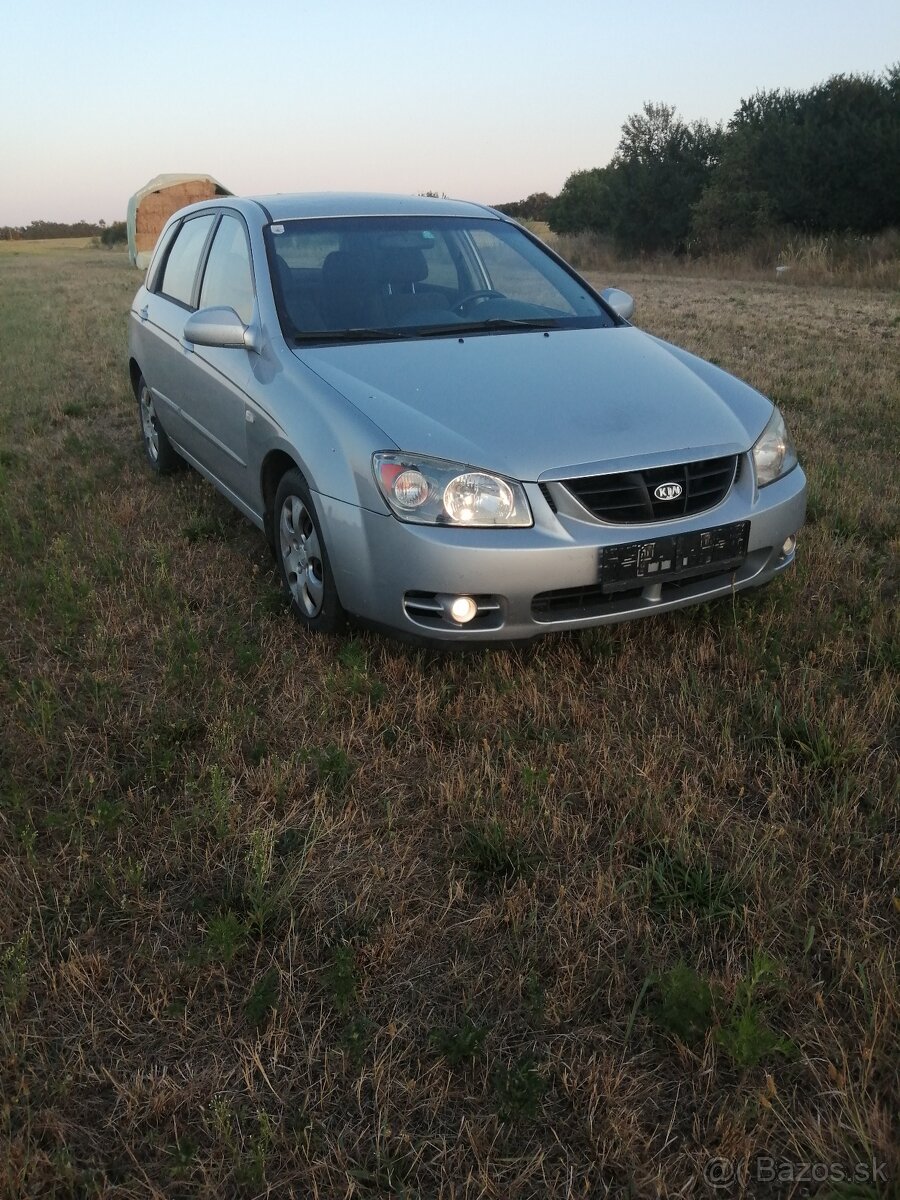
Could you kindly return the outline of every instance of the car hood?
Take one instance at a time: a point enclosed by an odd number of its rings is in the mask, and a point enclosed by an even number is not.
[[[303,363],[365,413],[399,449],[455,460],[528,481],[597,469],[616,470],[638,463],[661,465],[748,450],[763,429],[772,407],[763,396],[720,369],[630,326],[583,330],[539,331],[300,348],[294,351]]]

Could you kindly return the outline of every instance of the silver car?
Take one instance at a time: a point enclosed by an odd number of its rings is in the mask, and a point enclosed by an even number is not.
[[[264,532],[274,552],[291,609],[309,630],[336,632],[349,614],[411,638],[445,642],[517,639],[633,618],[697,603],[767,582],[793,564],[807,487],[781,413],[768,399],[720,369],[631,326],[632,298],[613,289],[598,293],[529,232],[491,208],[448,200],[377,195],[317,194],[211,200],[180,210],[165,226],[129,316],[130,370],[148,462],[159,473],[188,461]]]

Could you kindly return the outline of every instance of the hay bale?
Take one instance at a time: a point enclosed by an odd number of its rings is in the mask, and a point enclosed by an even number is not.
[[[170,174],[157,176],[146,184],[131,197],[128,207],[128,236],[129,256],[132,263],[142,269],[148,265],[158,237],[170,215],[184,206],[216,196],[229,196],[231,192],[209,175]]]

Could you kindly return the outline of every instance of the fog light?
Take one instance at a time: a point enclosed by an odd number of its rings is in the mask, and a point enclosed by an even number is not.
[[[795,535],[790,535],[784,541],[782,549],[783,556],[786,557],[793,553],[796,547],[797,540]]]
[[[468,596],[459,596],[452,600],[449,609],[450,615],[453,620],[458,623],[463,624],[470,622],[477,614],[477,605],[474,599]]]

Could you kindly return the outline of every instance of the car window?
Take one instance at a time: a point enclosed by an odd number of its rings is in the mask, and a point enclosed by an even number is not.
[[[515,225],[494,218],[424,214],[301,219],[272,223],[265,233],[276,302],[285,335],[302,340],[358,340],[396,330],[407,336],[452,336],[457,325],[486,333],[526,329],[613,326],[615,321],[583,283]]]
[[[392,226],[381,236],[370,237],[356,227],[357,222],[343,221],[324,231],[314,228],[321,222],[299,222],[293,227],[280,226],[273,243],[280,270],[321,271],[332,254],[339,253],[368,256],[381,256],[381,268],[389,273],[391,255],[396,251],[419,250],[423,253],[424,273],[417,282],[455,290],[460,287],[459,272],[446,236],[440,229],[416,230],[411,238],[398,237]],[[384,282],[389,282],[386,274]]]
[[[296,236],[279,237],[277,252],[284,264],[291,268],[319,269],[329,254],[341,249],[341,235],[336,229],[323,232],[314,232]]]
[[[162,270],[165,264],[168,250],[179,228],[179,223],[175,222],[161,234],[153,253],[152,259],[146,275],[146,286],[149,291],[157,292]]]
[[[517,240],[513,246],[490,229],[472,229],[471,236],[492,288],[503,293],[508,299],[521,300],[566,309],[572,307],[557,287],[546,276],[538,277],[528,259],[526,251],[534,245],[525,239]],[[501,227],[500,232],[506,234],[508,227]]]
[[[424,246],[427,271],[425,281],[428,285],[458,290],[460,285],[459,274],[456,264],[452,256],[445,235],[438,229],[426,231],[426,238]]]
[[[216,214],[207,214],[186,221],[179,232],[168,256],[163,274],[160,290],[164,295],[188,307],[192,307],[194,286],[199,259]]]
[[[252,320],[254,294],[252,270],[247,240],[242,222],[236,217],[224,215],[216,232],[207,261],[200,293],[200,307],[225,306],[234,309],[246,325]]]

